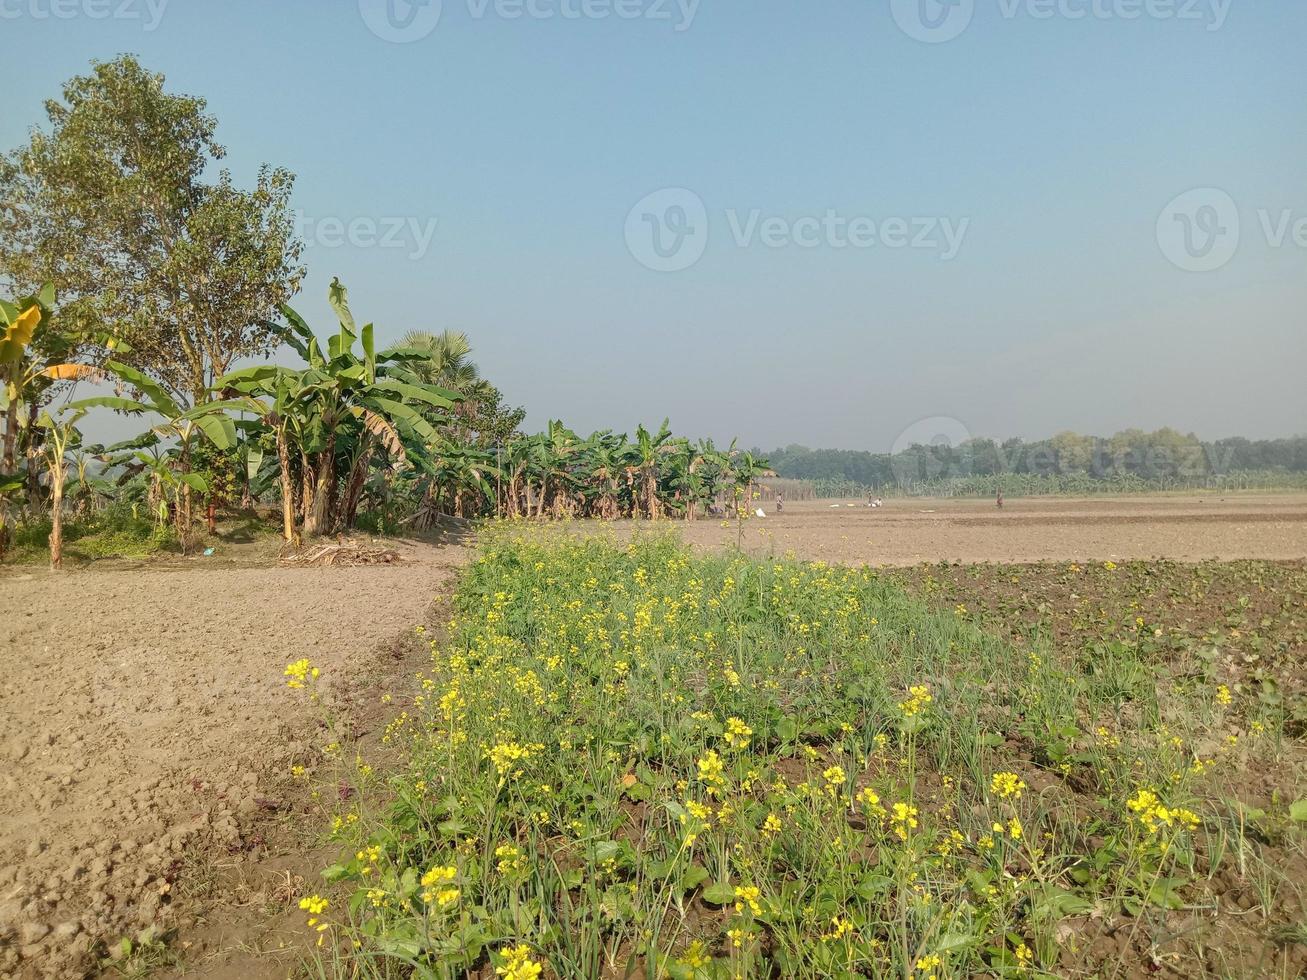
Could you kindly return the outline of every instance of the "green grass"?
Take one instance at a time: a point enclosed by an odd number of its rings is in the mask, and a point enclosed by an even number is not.
[[[124,558],[143,558],[176,548],[176,537],[170,527],[159,528],[154,521],[134,517],[123,508],[112,508],[81,520],[67,519],[63,529],[65,561],[84,562],[113,557]],[[48,540],[52,523],[46,519],[17,525],[14,529],[12,550],[5,556],[6,563],[23,564],[43,563],[49,560]]]
[[[384,777],[360,762],[351,769],[366,791],[340,794],[331,834],[347,848],[307,910],[323,946],[316,969],[334,975],[457,977],[490,963],[502,977],[970,976],[1109,975],[1124,958],[1136,966],[1166,955],[1193,974],[1212,968],[1196,943],[1173,944],[1188,915],[1201,926],[1221,899],[1208,884],[1218,871],[1257,854],[1259,845],[1203,793],[1206,779],[1278,752],[1282,718],[1264,705],[1244,718],[1213,683],[1176,691],[1155,682],[1147,622],[1123,633],[1103,656],[1089,659],[1037,639],[1020,648],[977,625],[964,607],[936,609],[873,570],[693,555],[672,539],[642,539],[629,546],[505,528],[483,534],[484,553],[465,575],[420,694],[386,732],[408,764]],[[1268,870],[1261,880],[1283,904],[1238,927],[1291,935],[1301,896]],[[1266,818],[1296,842],[1301,836],[1285,799]],[[1271,959],[1292,955],[1268,939]],[[389,804],[372,807],[382,781]]]

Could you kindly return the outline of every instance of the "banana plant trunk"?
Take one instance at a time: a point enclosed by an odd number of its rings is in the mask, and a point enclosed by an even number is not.
[[[307,527],[314,504],[314,485],[313,476],[315,468],[311,457],[301,450],[300,457],[300,483],[299,502],[301,527],[307,532]]]
[[[17,465],[16,454],[18,427],[19,404],[17,398],[12,398],[7,406],[5,416],[5,426],[3,440],[3,455],[0,459],[0,476],[9,476],[15,474]]]
[[[305,532],[309,537],[327,533],[331,530],[334,514],[336,478],[335,469],[335,439],[333,431],[328,437],[325,448],[318,456],[318,463],[313,490],[313,502],[305,528]]]
[[[276,430],[276,445],[278,457],[283,528],[283,537],[288,542],[294,541],[295,532],[295,505],[291,468],[290,446],[284,426],[278,426]]]
[[[35,400],[29,403],[29,416],[27,426],[26,455],[28,506],[33,513],[39,509],[41,502],[40,471],[37,461],[41,453],[39,430],[37,425],[39,408]]]
[[[346,530],[353,527],[362,498],[367,473],[373,452],[371,437],[366,435],[353,464],[348,478],[340,522]]]
[[[63,495],[65,476],[62,464],[51,468],[51,480],[52,502],[51,506],[52,528],[49,538],[50,558],[51,568],[56,570],[61,568],[63,536]]]
[[[175,515],[175,526],[181,544],[183,555],[187,553],[189,544],[188,539],[192,523],[192,487],[183,481]],[[189,443],[183,439],[179,461],[180,472],[186,474],[189,470]]]

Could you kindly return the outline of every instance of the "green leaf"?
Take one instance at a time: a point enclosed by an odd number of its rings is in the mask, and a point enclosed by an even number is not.
[[[972,934],[957,932],[947,932],[932,942],[930,947],[932,951],[937,953],[951,951],[965,948],[975,943],[977,938]]]
[[[1302,823],[1307,823],[1307,798],[1297,800],[1290,805],[1289,810],[1290,819],[1295,822]]]
[[[103,407],[134,414],[138,414],[153,411],[152,407],[144,403],[125,398],[113,396],[96,396],[70,403],[67,408],[82,408]]]
[[[357,328],[348,304],[348,291],[337,277],[333,277],[328,293],[329,303],[337,315],[340,325],[340,332],[334,341],[329,341],[329,350],[333,358],[349,351],[357,335]]]
[[[243,397],[206,402],[196,406],[184,413],[181,418],[195,421],[203,416],[231,411],[240,411],[263,415],[267,413],[267,407],[257,399],[250,397]]]
[[[1068,916],[1086,914],[1092,910],[1094,904],[1082,896],[1058,887],[1049,885],[1044,888],[1043,894],[1035,904],[1036,914],[1041,913],[1053,919],[1058,919]]]
[[[236,444],[236,429],[231,419],[225,415],[213,414],[206,414],[194,419],[195,424],[213,444],[217,448],[221,450],[228,450]]]
[[[426,443],[435,443],[439,437],[435,430],[426,419],[413,409],[401,403],[378,397],[366,399],[364,403],[379,411],[391,421],[402,428],[407,427]]]
[[[260,365],[229,372],[220,377],[214,384],[214,388],[220,389],[233,386],[238,383],[254,381],[266,381],[274,379],[282,375],[291,373],[285,368],[274,365]]]
[[[258,472],[261,467],[264,456],[263,450],[255,446],[251,446],[247,449],[246,458],[246,471],[247,479],[253,481],[257,476]]]
[[[346,867],[340,864],[333,864],[322,871],[321,875],[327,883],[334,883],[349,877],[350,872]]]
[[[379,390],[395,393],[413,401],[418,401],[436,407],[449,407],[457,400],[461,400],[461,395],[436,386],[408,384],[390,379],[382,379],[375,382],[374,387]]]
[[[155,381],[140,371],[115,360],[110,360],[105,364],[106,369],[142,392],[150,400],[152,409],[171,419],[181,414],[182,410],[171,396]]]
[[[681,884],[683,891],[688,892],[693,890],[709,878],[709,872],[701,865],[696,863],[690,865],[683,874],[681,880]]]
[[[708,904],[716,906],[723,906],[733,901],[735,897],[735,888],[728,883],[722,882],[717,882],[704,889],[702,896],[703,900]]]
[[[372,323],[367,323],[362,330],[361,342],[364,354],[364,361],[367,368],[367,380],[370,384],[376,381],[376,360],[374,344],[374,327]]]

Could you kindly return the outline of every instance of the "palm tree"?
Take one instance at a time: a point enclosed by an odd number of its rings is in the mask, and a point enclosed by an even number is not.
[[[467,335],[460,331],[445,330],[439,333],[427,331],[410,331],[401,338],[399,348],[426,355],[426,359],[412,362],[409,367],[424,383],[452,389],[466,396],[471,396],[476,385],[481,380],[478,366],[470,359],[471,349]]]

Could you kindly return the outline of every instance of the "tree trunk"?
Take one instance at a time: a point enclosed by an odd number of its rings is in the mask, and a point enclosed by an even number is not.
[[[49,537],[50,557],[51,569],[61,569],[63,530],[63,497],[64,475],[61,464],[51,470],[52,496],[52,529]]]
[[[189,543],[187,539],[190,533],[192,512],[191,503],[191,486],[183,481],[180,491],[177,497],[176,528],[181,545],[183,554],[187,553]],[[178,472],[183,475],[189,473],[189,444],[186,440],[181,445],[181,452],[178,463]]]
[[[312,507],[305,525],[305,534],[311,536],[330,533],[335,516],[334,512],[336,477],[335,471],[334,444],[334,433],[329,435],[325,448],[318,456],[318,463],[316,475],[314,479]]]
[[[647,516],[651,521],[659,518],[659,510],[657,492],[657,479],[651,472],[646,472],[644,479],[644,491],[646,499]]]
[[[352,467],[347,483],[341,522],[346,530],[352,528],[361,502],[368,469],[373,451],[370,436],[365,436],[365,441]]]
[[[7,476],[15,474],[17,465],[16,453],[18,426],[18,414],[19,404],[16,398],[9,402],[5,415],[5,427],[3,439],[3,455],[0,459],[0,476]]]
[[[279,425],[276,430],[276,445],[278,458],[282,505],[283,537],[288,542],[293,541],[295,532],[294,492],[292,480],[290,450],[284,427]]]
[[[28,507],[32,513],[40,508],[40,467],[37,463],[40,447],[40,439],[37,424],[39,409],[34,400],[29,405],[29,418],[27,428],[28,435],[26,451]]]
[[[301,451],[300,456],[300,491],[299,495],[300,515],[300,524],[307,531],[307,525],[314,506],[314,491],[313,476],[315,469],[312,459],[309,455]]]

